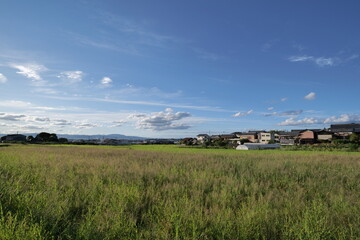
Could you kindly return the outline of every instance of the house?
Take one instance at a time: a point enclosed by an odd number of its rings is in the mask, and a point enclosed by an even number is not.
[[[352,133],[360,133],[360,123],[352,123],[350,124],[336,124],[330,125],[330,131],[334,133],[334,135],[335,135],[340,138],[345,138],[349,137]]]
[[[334,134],[334,133],[325,129],[317,131],[316,132],[317,140],[320,142],[331,142],[333,138]]]
[[[189,138],[185,138],[180,141],[181,144],[189,145],[193,145],[197,144],[197,139],[195,138],[187,137]]]
[[[223,134],[218,136],[220,137],[220,138],[224,140],[228,140],[232,139],[236,137],[236,135],[232,134]]]
[[[200,134],[198,135],[197,136],[197,140],[199,143],[203,143],[208,140],[210,140],[210,136],[207,134]]]
[[[256,132],[248,132],[246,133],[240,133],[236,134],[236,138],[237,137],[241,139],[246,139],[250,141],[250,142],[257,143],[258,141],[258,133]]]
[[[314,130],[304,130],[300,132],[298,136],[299,140],[299,144],[312,144],[316,142],[316,134]]]
[[[268,144],[271,140],[273,142],[275,141],[274,134],[275,133],[265,132],[261,132],[257,135],[259,136],[259,142],[264,144]]]
[[[210,138],[211,140],[215,140],[220,139],[220,135],[211,135]]]
[[[292,132],[294,131],[289,132],[285,131],[281,131],[277,133],[279,139],[279,143],[282,145],[295,145],[297,142],[297,140],[299,132],[296,131]]]
[[[26,136],[21,134],[12,134],[8,135],[1,137],[1,140],[4,142],[26,142]]]
[[[272,144],[254,143],[245,143],[242,145],[240,145],[236,147],[236,150],[252,150],[269,149],[279,149],[280,147],[280,145],[278,144]]]

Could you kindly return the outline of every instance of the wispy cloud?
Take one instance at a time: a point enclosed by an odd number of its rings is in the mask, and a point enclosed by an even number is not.
[[[33,105],[29,102],[13,100],[2,100],[4,101],[0,101],[0,107],[4,107],[17,108],[27,108],[32,106]]]
[[[298,62],[311,61],[315,58],[314,57],[305,55],[301,56],[292,56],[288,58],[290,62]]]
[[[168,43],[172,43],[180,41],[177,37],[171,36],[159,33],[151,30],[148,23],[132,21],[132,20],[112,14],[108,12],[102,12],[101,17],[103,23],[122,33],[133,37],[131,41],[135,41],[139,44],[148,45],[158,47],[162,47]]]
[[[0,83],[4,83],[8,81],[7,77],[3,74],[1,72],[0,75]]]
[[[305,96],[304,95],[304,99],[309,100],[315,100],[316,96],[316,93],[315,92],[311,92]]]
[[[270,111],[274,110],[274,107],[268,107],[267,110]]]
[[[346,59],[348,60],[346,61],[349,61],[359,58],[359,55],[358,54],[354,54],[352,55]]]
[[[216,61],[220,58],[219,55],[205,50],[204,49],[194,48],[193,51],[197,54],[198,58],[211,61]]]
[[[284,97],[279,100],[282,102],[284,102],[288,100],[288,98],[286,97]]]
[[[4,113],[0,113],[0,120],[13,121],[19,121],[23,119],[23,118],[27,116],[25,115],[10,114]]]
[[[175,92],[166,92],[162,90],[157,87],[146,88],[144,87],[138,87],[130,84],[126,84],[124,87],[113,91],[116,95],[122,95],[134,97],[145,97],[143,96],[150,97],[163,98],[167,99],[180,97],[183,94],[181,90],[179,90]]]
[[[114,43],[109,40],[90,39],[89,37],[83,35],[72,33],[68,33],[73,40],[78,44],[107,50],[114,51],[125,54],[139,56],[141,55],[139,50],[130,42],[124,45],[122,43],[121,47]]]
[[[318,57],[320,58],[316,58],[315,61],[316,64],[321,67],[328,66],[333,66],[339,63],[340,63],[340,59],[338,58],[332,58]]]
[[[157,106],[168,107],[177,108],[188,109],[205,111],[220,112],[234,112],[229,110],[227,110],[219,107],[190,105],[171,103],[167,103],[148,101],[137,101],[125,100],[121,100],[106,98],[95,98],[77,97],[73,97],[51,96],[44,96],[51,99],[56,99],[70,101],[83,101],[100,102],[104,102],[122,104],[138,105],[151,106]]]
[[[9,66],[18,70],[19,71],[15,72],[26,77],[27,78],[37,81],[38,81],[42,80],[42,77],[40,75],[40,73],[47,70],[47,69],[45,66],[37,64],[22,64],[10,63]]]
[[[352,56],[345,60],[344,60],[339,57],[317,57],[305,55],[302,55],[298,56],[292,56],[287,59],[291,62],[311,62],[320,67],[332,66],[336,66],[346,61],[352,60],[357,58],[357,56],[356,55],[352,55]]]
[[[119,127],[123,126],[126,122],[125,120],[119,120],[111,122],[112,125],[109,127]]]
[[[238,112],[232,115],[234,117],[240,117],[247,116],[253,113],[255,111],[252,110],[248,110],[250,111],[242,112]]]
[[[83,78],[84,74],[83,72],[79,70],[74,70],[76,71],[65,71],[60,73],[57,77],[61,79],[67,83],[69,84],[73,84],[81,82]]]
[[[299,115],[304,111],[302,110],[288,110],[290,111],[276,112],[262,114],[265,116],[290,116]]]
[[[139,114],[129,115],[129,119],[136,119],[136,128],[141,129],[147,129],[155,131],[176,130],[187,129],[191,127],[191,126],[185,123],[179,121],[183,119],[191,116],[191,114],[187,112],[178,112],[174,113],[173,109],[168,108],[164,111],[151,113],[152,114]]]

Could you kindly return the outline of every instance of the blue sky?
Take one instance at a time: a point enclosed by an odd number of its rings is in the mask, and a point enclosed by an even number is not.
[[[360,122],[359,96],[360,84],[360,3],[356,1],[153,1],[40,1],[14,1],[6,0],[1,2],[0,13],[0,133],[44,131],[73,134],[108,134],[113,133],[149,137],[182,137],[205,133],[215,134],[256,129],[281,129],[322,128],[334,123]]]

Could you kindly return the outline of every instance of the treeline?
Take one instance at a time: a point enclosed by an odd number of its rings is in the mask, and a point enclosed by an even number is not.
[[[8,135],[1,137],[1,142],[6,143],[29,143],[33,144],[40,143],[68,143],[68,139],[66,138],[58,138],[58,136],[54,133],[41,132],[34,137],[30,135],[30,136],[21,135],[21,134]]]
[[[54,133],[40,132],[42,133],[37,134],[36,137],[30,136],[27,137],[27,142],[32,143],[67,143],[68,141],[68,139],[66,138],[58,138],[58,136]]]

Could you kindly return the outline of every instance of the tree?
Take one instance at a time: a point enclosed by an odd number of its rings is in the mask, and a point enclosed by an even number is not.
[[[36,142],[58,142],[58,138],[56,134],[54,133],[52,133],[42,132],[38,134],[35,138]]]
[[[34,137],[30,135],[30,136],[27,137],[27,142],[31,143],[32,141],[33,143],[35,138]]]
[[[350,136],[350,139],[349,139],[351,143],[355,143],[359,144],[360,142],[360,135],[356,133],[352,133]]]
[[[60,138],[58,139],[59,143],[68,143],[68,139],[66,138]]]

